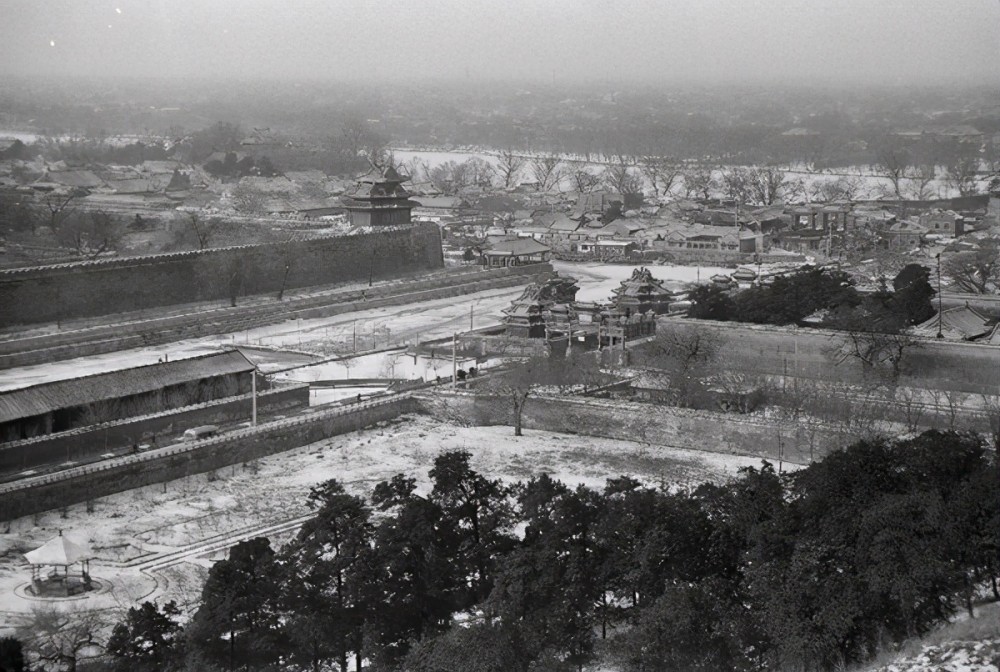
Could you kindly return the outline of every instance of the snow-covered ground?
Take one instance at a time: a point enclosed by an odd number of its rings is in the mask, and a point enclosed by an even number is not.
[[[358,351],[415,343],[447,337],[470,328],[470,318],[474,327],[500,324],[501,310],[522,292],[523,287],[511,287],[430,301],[372,309],[322,318],[295,320],[234,333],[180,341],[165,345],[128,350],[32,366],[18,367],[0,372],[0,392],[51,381],[152,364],[167,355],[171,360],[188,358],[216,351],[221,347],[246,345],[305,352],[329,356],[354,352],[356,332]],[[259,360],[264,372],[287,368],[288,364],[270,354],[248,349],[245,353],[252,359]]]
[[[524,437],[514,437],[511,427],[461,427],[419,416],[336,437],[263,459],[247,467],[236,466],[97,499],[90,514],[83,504],[15,521],[0,536],[0,624],[14,625],[37,604],[15,593],[31,576],[21,553],[41,545],[62,530],[67,536],[89,543],[100,558],[92,564],[92,575],[114,587],[112,591],[73,604],[92,608],[121,609],[146,599],[176,599],[184,604],[195,600],[210,563],[224,554],[227,542],[306,514],[305,497],[311,487],[331,478],[341,479],[352,492],[367,495],[374,484],[401,472],[415,477],[422,492],[429,491],[427,473],[435,457],[444,451],[460,449],[473,453],[472,466],[489,476],[519,481],[546,472],[568,483],[602,487],[607,478],[628,474],[654,485],[663,484],[684,487],[707,481],[720,481],[733,476],[740,467],[758,465],[760,459],[526,429]],[[159,558],[180,549],[191,554],[159,570]],[[279,538],[290,533],[287,525],[277,529]]]
[[[470,329],[501,324],[503,309],[524,290],[517,286],[423,302],[365,310],[322,318],[289,321],[234,333],[179,341],[165,345],[134,349],[0,371],[0,392],[52,381],[156,363],[160,358],[183,359],[215,352],[221,347],[245,345],[290,351],[286,354],[250,349],[244,351],[266,373],[306,363],[309,356],[296,356],[295,351],[321,356],[348,355],[354,351],[356,341],[358,352],[443,338]],[[552,264],[559,273],[577,278],[581,289],[577,297],[580,301],[607,301],[615,288],[638,267],[594,262],[556,262]],[[665,280],[668,288],[677,290],[685,283],[707,278],[716,273],[728,273],[732,270],[706,266],[651,266],[654,277]],[[355,377],[381,377],[380,373],[365,375],[356,372]]]
[[[377,353],[323,363],[295,369],[284,373],[276,374],[275,379],[300,382],[312,382],[316,381],[383,378],[429,381],[438,377],[451,377],[453,364],[449,348],[443,347],[434,357],[395,351]],[[477,364],[475,359],[461,358],[457,362],[458,368],[466,369]]]
[[[860,184],[857,198],[862,199],[876,199],[884,196],[891,197],[893,190],[891,181],[877,174],[871,166],[852,166],[819,171],[807,170],[803,165],[793,164],[785,167],[785,183],[810,194],[818,185],[844,178],[856,181]],[[424,149],[395,149],[393,153],[396,161],[408,163],[416,159],[432,168],[450,161],[461,163],[473,157],[481,159],[495,166],[498,164],[498,151],[483,148],[473,149],[445,150],[428,148]],[[929,198],[946,198],[960,195],[957,187],[945,180],[944,167],[940,166],[936,169],[938,177],[925,186],[925,196]],[[582,156],[562,155],[563,160],[569,162],[574,170],[583,169],[597,175],[606,167],[607,161],[599,158],[587,162]],[[900,188],[913,199],[920,188],[915,180],[903,177]],[[575,187],[568,175],[562,179],[559,185],[559,191],[572,191]],[[712,171],[716,182],[722,185],[721,168]],[[713,190],[712,197],[716,198],[725,196],[721,186]],[[644,181],[646,191],[652,191],[652,186],[636,170],[636,174]],[[683,179],[673,192],[682,193]],[[528,170],[522,172],[522,179],[528,179]],[[522,156],[531,157],[531,152],[522,152]],[[981,180],[980,187],[985,188],[986,182]]]

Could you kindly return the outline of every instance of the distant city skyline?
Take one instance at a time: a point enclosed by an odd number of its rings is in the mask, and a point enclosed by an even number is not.
[[[413,78],[558,80],[812,82],[996,84],[1000,79],[1000,2],[993,0],[845,0],[816,2],[785,0],[732,1],[718,0],[635,0],[626,3],[590,0],[475,2],[448,0],[357,2],[246,0],[46,0],[7,0],[0,28],[0,74],[83,76],[284,78],[344,80]]]

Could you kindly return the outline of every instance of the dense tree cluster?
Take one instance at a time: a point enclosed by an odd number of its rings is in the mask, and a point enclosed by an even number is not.
[[[218,177],[236,178],[250,176],[272,177],[281,174],[267,156],[254,157],[249,155],[241,157],[235,152],[226,152],[222,159],[211,159],[203,165],[208,174]]]
[[[862,294],[855,288],[853,279],[846,272],[818,267],[807,267],[795,273],[776,277],[771,284],[759,285],[734,293],[715,285],[699,285],[688,294],[692,303],[688,316],[693,318],[780,325],[802,324],[804,319],[814,314],[825,311],[823,326],[835,329],[850,330],[863,328],[888,333],[897,333],[906,327],[926,321],[936,313],[931,300],[935,293],[929,281],[929,270],[920,264],[909,264],[894,279],[892,292],[886,285],[871,294]]]
[[[347,669],[353,661],[370,669],[422,671],[576,670],[593,658],[598,641],[605,639],[604,654],[623,669],[829,670],[870,657],[878,649],[926,631],[963,608],[971,610],[974,590],[1000,575],[996,530],[1000,524],[994,459],[975,435],[930,431],[911,440],[865,440],[792,474],[778,475],[767,462],[723,485],[706,484],[687,492],[651,488],[629,477],[610,479],[602,490],[567,485],[544,475],[511,486],[475,472],[465,451],[441,454],[433,463],[430,492],[419,494],[414,480],[401,474],[376,486],[367,500],[349,493],[335,479],[313,489],[308,501],[316,513],[286,546],[276,549],[263,537],[241,543],[211,569],[198,609],[181,634],[173,606],[132,608],[107,647],[121,669]]]

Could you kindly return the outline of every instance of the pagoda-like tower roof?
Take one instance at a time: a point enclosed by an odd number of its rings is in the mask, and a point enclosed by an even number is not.
[[[341,198],[342,203],[349,209],[355,208],[364,210],[394,208],[410,208],[419,207],[419,203],[409,200],[411,195],[401,184],[409,180],[409,176],[402,175],[394,168],[390,166],[383,171],[375,169],[357,179],[355,185],[346,192]]]
[[[667,312],[668,306],[673,297],[673,293],[663,285],[663,281],[655,279],[649,269],[643,267],[634,270],[630,278],[623,281],[620,286],[613,290],[612,303],[619,309],[631,308],[643,313],[652,310],[657,313]]]
[[[541,316],[546,304],[542,298],[542,287],[536,283],[531,283],[525,287],[520,296],[512,301],[510,306],[500,311],[506,316],[505,321],[509,321],[526,320],[537,316]]]
[[[655,279],[650,270],[643,267],[634,270],[630,278],[622,281],[621,285],[613,290],[615,298],[647,296],[651,295],[672,298],[672,292],[663,286],[663,281]]]

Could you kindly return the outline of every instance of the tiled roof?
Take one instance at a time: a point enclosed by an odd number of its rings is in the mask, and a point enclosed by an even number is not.
[[[0,422],[6,422],[47,413],[56,410],[153,391],[172,385],[208,377],[252,371],[255,367],[241,352],[233,350],[220,353],[144,366],[47,383],[0,393]]]
[[[486,251],[486,255],[502,256],[508,256],[535,254],[549,252],[551,248],[530,238],[521,238],[516,240],[500,241],[493,245],[492,248]]]
[[[945,333],[966,340],[976,339],[990,333],[989,318],[973,308],[965,305],[946,309],[940,315],[941,330]],[[938,315],[935,316],[915,327],[916,332],[937,334],[938,324]]]

